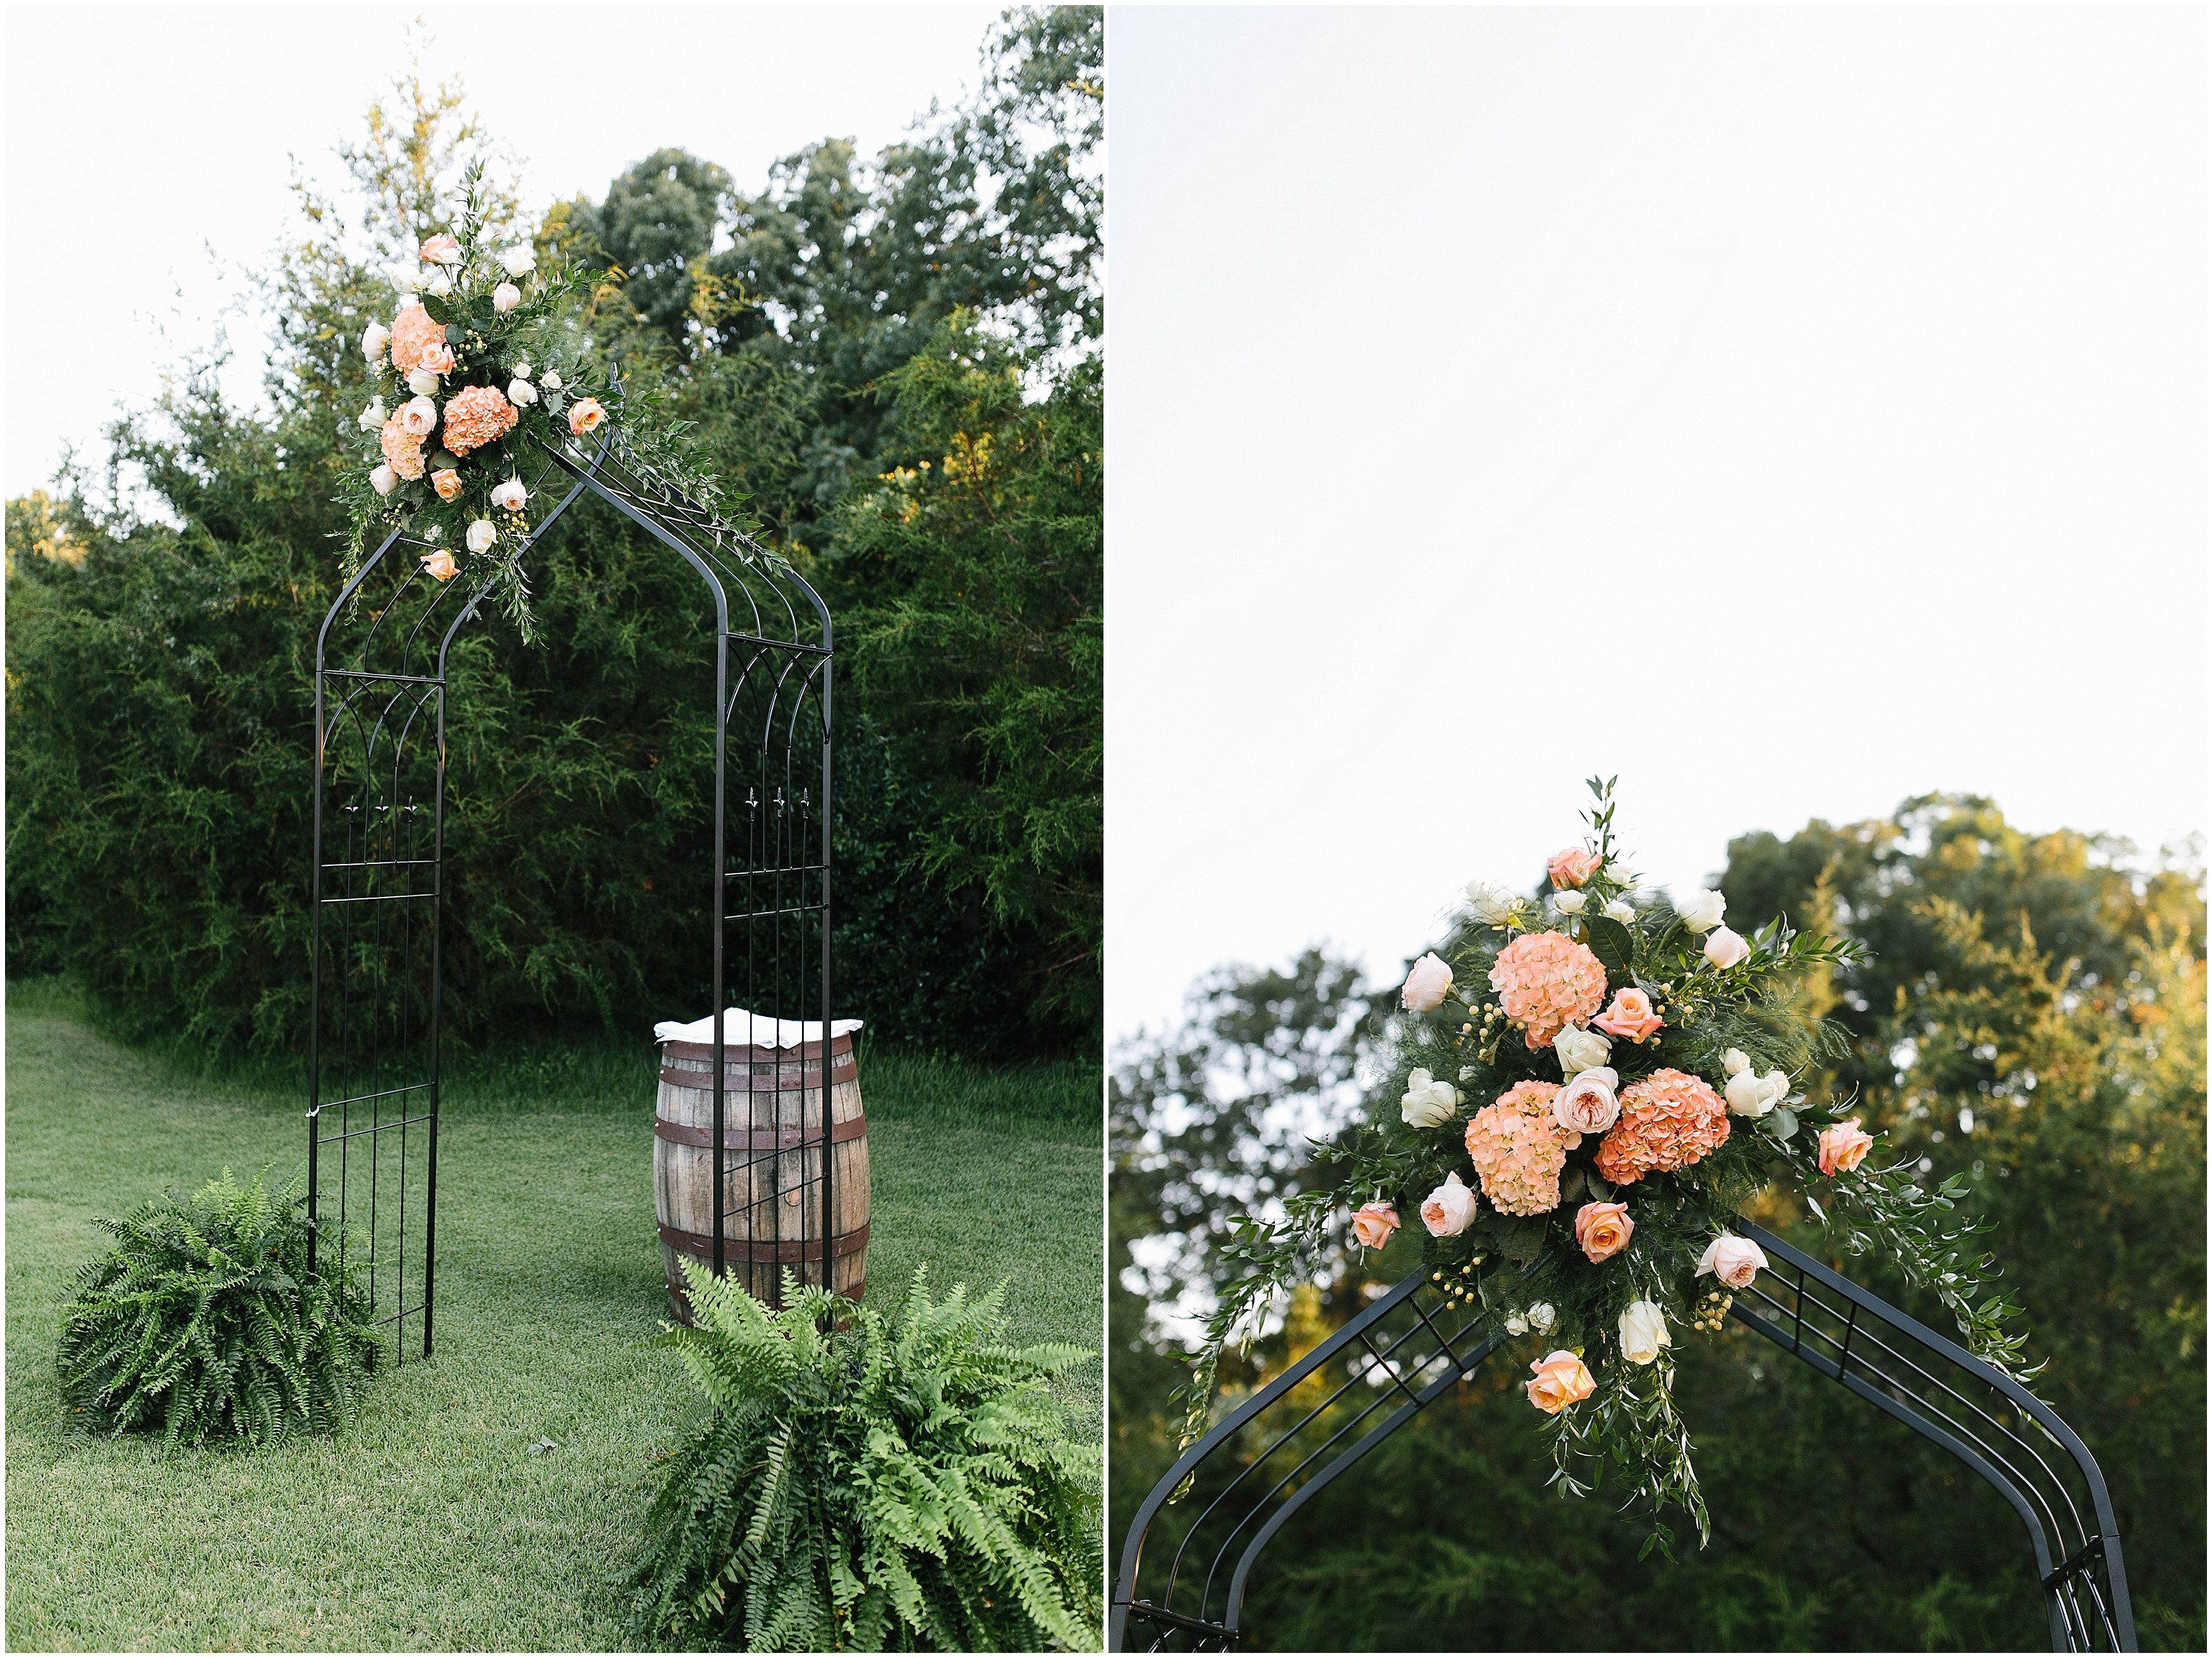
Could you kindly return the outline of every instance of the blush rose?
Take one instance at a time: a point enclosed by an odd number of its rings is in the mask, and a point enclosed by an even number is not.
[[[1817,1140],[1819,1167],[1823,1174],[1832,1177],[1840,1172],[1850,1172],[1858,1167],[1874,1144],[1872,1137],[1862,1131],[1861,1120],[1855,1116],[1821,1131]]]
[[[1646,992],[1633,987],[1624,987],[1616,991],[1609,1008],[1590,1022],[1593,1027],[1640,1044],[1664,1026],[1665,1021],[1656,1014]]]

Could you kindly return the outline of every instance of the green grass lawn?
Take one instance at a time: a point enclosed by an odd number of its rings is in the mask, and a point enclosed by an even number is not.
[[[94,1034],[64,997],[39,989],[11,996],[6,1023],[6,1635],[14,1649],[601,1649],[627,1645],[617,1579],[653,1486],[652,1462],[704,1408],[672,1352],[643,1345],[666,1311],[652,1201],[652,1050],[577,1047],[523,1062],[472,1062],[448,1082],[441,1144],[436,1357],[375,1378],[356,1418],[334,1437],[295,1440],[268,1452],[163,1452],[143,1438],[71,1443],[60,1431],[52,1365],[57,1299],[75,1268],[108,1243],[90,1217],[121,1213],[167,1184],[193,1188],[228,1165],[242,1177],[273,1163],[279,1180],[304,1159],[301,1088],[270,1077],[199,1083]],[[1101,1345],[1103,1276],[1101,1116],[1097,1072],[1082,1066],[979,1072],[884,1052],[862,1054],[875,1204],[868,1263],[869,1304],[890,1309],[923,1262],[937,1293],[962,1280],[980,1291],[1011,1275],[1009,1339]],[[1096,1358],[1064,1378],[1059,1392],[1079,1432],[1102,1436],[1102,1371]]]

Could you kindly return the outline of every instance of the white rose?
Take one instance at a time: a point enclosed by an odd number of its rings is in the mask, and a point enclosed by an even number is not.
[[[367,405],[357,417],[357,425],[364,430],[380,430],[389,415],[381,398],[378,397]]]
[[[396,486],[397,477],[390,465],[380,465],[370,473],[370,483],[380,496],[388,496]]]
[[[1556,909],[1565,914],[1579,914],[1584,910],[1587,902],[1587,895],[1579,890],[1570,890],[1554,893],[1552,902]]]
[[[505,393],[511,403],[518,406],[526,406],[538,402],[538,390],[528,380],[518,378],[511,381]]]
[[[1705,932],[1719,925],[1725,909],[1725,896],[1716,890],[1694,889],[1678,908],[1678,913],[1685,926],[1692,932]]]
[[[1604,915],[1623,925],[1633,925],[1636,920],[1637,913],[1632,904],[1624,899],[1617,897],[1607,903],[1603,911]]]
[[[502,282],[495,288],[492,294],[492,301],[495,313],[504,313],[513,309],[520,303],[522,296],[520,288],[511,282]]]
[[[434,428],[437,420],[437,406],[428,395],[417,395],[399,409],[398,416],[403,429],[415,437],[425,437]]]
[[[411,264],[391,267],[387,274],[393,287],[401,294],[412,295],[420,291],[423,278],[418,268]]]
[[[1553,1038],[1553,1045],[1565,1076],[1571,1078],[1581,1071],[1605,1066],[1610,1056],[1611,1041],[1601,1034],[1567,1024]]]
[[[1604,865],[1604,872],[1607,877],[1625,891],[1633,890],[1638,878],[1637,872],[1624,863],[1615,860]]]
[[[1741,1050],[1732,1048],[1723,1054],[1723,1066],[1725,1075],[1733,1078],[1746,1071],[1752,1063],[1747,1056]]]
[[[1467,896],[1477,920],[1486,925],[1501,926],[1511,914],[1516,902],[1516,896],[1504,885],[1494,882],[1477,880],[1469,882],[1466,889]]]
[[[419,367],[409,373],[406,380],[409,389],[418,396],[426,398],[434,395],[440,388],[442,378],[434,372]]]
[[[1527,1318],[1529,1327],[1540,1335],[1549,1333],[1556,1321],[1556,1310],[1550,1303],[1538,1303],[1527,1309]]]
[[[493,523],[487,519],[477,519],[470,525],[466,537],[466,544],[471,552],[481,553],[488,550],[496,539],[497,531]]]
[[[546,389],[558,391],[562,387],[563,382],[556,372],[550,369],[539,377],[541,385]]]
[[[1563,1084],[1553,1099],[1553,1116],[1561,1128],[1577,1134],[1604,1133],[1619,1121],[1621,1108],[1616,1093],[1619,1079],[1616,1071],[1608,1066],[1595,1066],[1580,1071]]]
[[[532,370],[531,363],[526,359],[515,364],[512,372],[514,378],[526,380],[532,378]]]
[[[501,251],[498,256],[501,264],[509,276],[518,277],[531,272],[535,269],[535,253],[528,245],[517,245]]]
[[[372,321],[364,329],[361,342],[361,349],[365,360],[374,365],[385,355],[390,337],[390,331],[380,324]]]
[[[1426,1069],[1414,1069],[1408,1076],[1407,1090],[1401,1098],[1401,1120],[1415,1128],[1431,1128],[1449,1121],[1464,1096],[1451,1084],[1435,1080]]]
[[[1716,969],[1725,969],[1741,962],[1749,952],[1750,946],[1741,936],[1724,926],[1716,927],[1707,937],[1703,950],[1705,957]]]
[[[1652,1301],[1642,1300],[1633,1303],[1621,1315],[1618,1325],[1622,1356],[1638,1365],[1648,1365],[1656,1361],[1661,1349],[1672,1345],[1662,1309]]]
[[[512,477],[493,488],[489,496],[493,504],[508,510],[520,510],[527,501],[527,492],[516,477]]]
[[[1729,1112],[1734,1114],[1752,1118],[1762,1117],[1771,1107],[1771,1101],[1762,1102],[1760,1082],[1755,1072],[1746,1069],[1729,1075],[1724,1090]]]
[[[1431,951],[1412,965],[1401,990],[1401,1003],[1408,1011],[1419,1013],[1429,1012],[1441,1005],[1454,980],[1451,969]]]
[[[1434,1236],[1456,1236],[1467,1229],[1477,1214],[1477,1198],[1455,1172],[1424,1201],[1421,1212],[1425,1229]]]
[[[1758,1271],[1768,1267],[1768,1260],[1757,1244],[1735,1235],[1724,1232],[1710,1242],[1698,1263],[1696,1276],[1714,1274],[1724,1286],[1736,1291],[1749,1287]]]
[[[422,284],[422,290],[435,297],[444,297],[451,294],[453,285],[450,276],[441,268],[434,267],[431,273]]]
[[[1516,1336],[1525,1334],[1530,1327],[1527,1320],[1518,1313],[1508,1316],[1504,1322],[1504,1326],[1508,1333]]]

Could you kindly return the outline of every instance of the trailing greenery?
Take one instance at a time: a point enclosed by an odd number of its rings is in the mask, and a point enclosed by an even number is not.
[[[983,89],[866,167],[822,148],[762,199],[740,201],[717,167],[665,151],[614,181],[603,204],[566,203],[532,227],[457,88],[406,76],[342,159],[343,191],[301,186],[301,235],[271,268],[260,300],[278,326],[264,414],[226,401],[212,361],[184,366],[161,401],[113,428],[107,466],[8,505],[8,972],[76,977],[112,1029],[216,1050],[297,1054],[304,1040],[313,639],[337,589],[368,370],[356,342],[394,303],[380,267],[409,259],[473,169],[487,240],[534,241],[541,264],[595,259],[586,318],[557,354],[564,366],[620,357],[626,398],[651,399],[699,467],[828,598],[838,625],[836,887],[840,1005],[890,1042],[994,1062],[1098,1051],[1102,521],[1098,156],[1103,27],[1095,9],[1010,13],[988,36]],[[444,1029],[457,1045],[585,1015],[615,1030],[706,1011],[713,618],[693,573],[605,509],[580,501],[522,570],[542,645],[526,647],[509,621],[484,614],[456,641],[450,668]],[[709,269],[708,247],[726,234],[738,264]]]
[[[328,1432],[345,1418],[360,1381],[376,1368],[381,1353],[366,1294],[354,1283],[359,1265],[342,1266],[327,1248],[310,1262],[315,1229],[306,1215],[303,1176],[271,1193],[260,1175],[241,1187],[227,1170],[190,1198],[167,1193],[121,1218],[94,1222],[116,1237],[116,1248],[83,1266],[66,1297],[56,1357],[66,1424],[76,1434],[161,1430],[165,1448],[228,1438],[263,1446],[295,1432]]]
[[[769,1650],[1086,1649],[1098,1642],[1100,1569],[1096,1447],[1071,1436],[1044,1382],[1087,1355],[1056,1343],[1017,1351],[995,1345],[1005,1285],[971,1305],[962,1286],[935,1304],[918,1268],[895,1320],[785,1278],[786,1309],[772,1312],[735,1284],[684,1261],[699,1328],[670,1328],[660,1340],[677,1348],[712,1406],[711,1414],[671,1460],[666,1480],[647,1517],[647,1546],[634,1572],[635,1633]]]

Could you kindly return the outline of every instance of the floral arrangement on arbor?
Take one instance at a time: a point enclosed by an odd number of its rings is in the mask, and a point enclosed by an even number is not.
[[[1686,1428],[1674,1408],[1672,1351],[1682,1339],[1719,1332],[1731,1303],[1768,1263],[1757,1244],[1729,1230],[1737,1212],[1770,1184],[1791,1185],[1853,1254],[1878,1249],[1952,1311],[1972,1351],[2019,1376],[2022,1339],[2001,1327],[2018,1310],[2002,1295],[1978,1300],[1991,1260],[1966,1251],[1980,1224],[1956,1218],[1957,1182],[1923,1187],[1917,1162],[1879,1165],[1861,1114],[1810,1099],[1802,1084],[1818,1062],[1843,1053],[1842,1033],[1792,1011],[1795,990],[1808,973],[1857,958],[1856,944],[1796,932],[1781,917],[1745,936],[1727,925],[1724,894],[1697,890],[1676,905],[1643,890],[1613,840],[1613,780],[1593,780],[1589,837],[1553,855],[1534,897],[1484,879],[1471,883],[1450,940],[1412,964],[1400,993],[1393,1069],[1376,1118],[1316,1149],[1320,1182],[1289,1200],[1283,1221],[1239,1220],[1222,1251],[1243,1272],[1222,1294],[1187,1400],[1186,1445],[1204,1430],[1220,1344],[1324,1260],[1346,1224],[1358,1249],[1382,1250],[1402,1226],[1418,1226],[1430,1292],[1486,1327],[1529,1343],[1527,1398],[1546,1417],[1561,1494],[1585,1495],[1614,1464],[1665,1548],[1664,1509],[1678,1505],[1709,1535]]]

